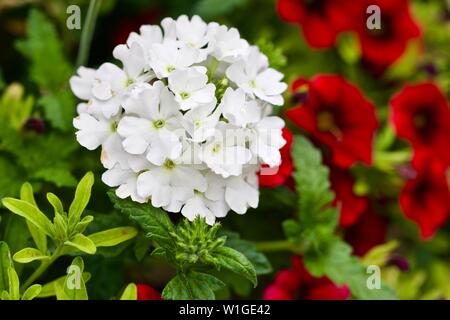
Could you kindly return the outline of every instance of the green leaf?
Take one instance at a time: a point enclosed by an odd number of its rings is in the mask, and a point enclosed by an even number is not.
[[[46,254],[47,248],[47,238],[45,233],[44,233],[38,228],[28,220],[26,220],[27,226],[34,241],[39,250]],[[26,182],[21,186],[20,196],[21,200],[23,200],[36,207],[38,207],[34,197],[33,191],[32,187],[30,183]]]
[[[360,60],[361,56],[361,51],[359,43],[357,34],[353,33],[354,32],[348,33],[349,32],[341,34],[338,39],[337,50],[343,60],[348,64],[355,64]]]
[[[393,240],[383,244],[374,247],[368,252],[364,256],[361,260],[362,264],[367,265],[365,266],[372,265],[377,265],[381,267],[385,266],[389,258],[392,253],[399,245],[398,241]]]
[[[69,266],[67,276],[61,280],[54,282],[54,287],[57,299],[60,300],[88,300],[87,290],[86,289],[84,277],[83,278],[84,263],[81,257],[76,257],[72,262],[71,266]]]
[[[351,255],[352,248],[340,239],[336,238],[331,241],[324,252],[311,252],[304,257],[305,265],[310,273],[317,277],[325,275],[338,285],[349,285],[352,295],[359,299],[367,300],[396,299],[395,292],[390,288],[382,284],[381,289],[369,289],[367,285],[368,274],[365,267],[359,262],[357,258]]]
[[[83,217],[79,223],[75,226],[74,231],[75,232],[79,233],[83,233],[88,225],[94,220],[94,217],[90,215],[86,215],[88,216]]]
[[[27,289],[23,294],[21,299],[24,300],[32,300],[37,297],[40,293],[42,289],[42,286],[38,284],[34,284],[28,288]]]
[[[46,196],[48,201],[54,209],[55,214],[58,213],[62,215],[64,215],[64,211],[62,203],[60,199],[54,194],[50,192],[46,194]]]
[[[290,233],[286,235],[293,241],[299,241],[308,245],[317,246],[326,239],[330,237],[334,232],[338,222],[338,210],[329,207],[334,197],[334,193],[330,190],[329,173],[329,169],[322,164],[322,157],[320,152],[305,138],[297,135],[294,139],[292,154],[297,169],[293,175],[296,184],[296,188],[299,195],[298,206],[300,223],[296,225],[291,222],[284,225],[285,231]],[[299,229],[299,233],[295,235],[295,229]]]
[[[94,243],[91,239],[87,237],[82,234],[78,233],[73,237],[71,241],[65,241],[64,244],[70,246],[74,247],[85,253],[90,254],[95,254],[96,251],[96,247]]]
[[[38,296],[40,298],[45,298],[49,297],[56,296],[55,285],[58,281],[60,283],[60,287],[63,285],[66,278],[66,276],[62,276],[42,286],[42,289]],[[90,273],[86,272],[83,272],[82,275],[84,282],[87,283],[91,277]]]
[[[72,72],[72,68],[64,55],[62,42],[59,39],[55,28],[50,21],[44,14],[37,10],[31,10],[28,18],[26,27],[27,31],[27,38],[16,42],[16,47],[24,56],[30,60],[31,64],[30,74],[33,81],[39,86],[49,90],[58,90],[67,82]]]
[[[117,227],[119,228],[114,228],[89,235],[88,238],[92,240],[94,244],[98,247],[107,247],[114,246],[121,243],[133,238],[137,235],[138,232],[136,228],[130,227]]]
[[[245,255],[247,259],[251,262],[255,269],[257,275],[267,274],[272,272],[272,267],[269,261],[263,253],[257,251],[256,246],[251,242],[246,240],[240,239],[239,233],[228,231],[219,231],[219,236],[226,236],[226,240],[225,245],[236,250]]]
[[[120,298],[120,300],[137,300],[137,287],[134,283],[130,283],[124,290]]]
[[[13,164],[10,160],[0,156],[0,173],[1,177],[0,182],[0,197],[2,198],[6,196],[14,196],[18,195],[21,185],[21,181],[25,180],[24,173],[20,169],[20,168]],[[0,137],[1,144],[3,149],[5,141]],[[2,129],[3,124],[0,123],[0,132]]]
[[[214,258],[218,259],[219,266],[227,269],[237,274],[242,276],[252,282],[255,288],[257,284],[257,278],[255,269],[251,262],[241,253],[231,248],[227,247],[218,247],[214,252]]]
[[[90,199],[91,194],[91,190],[94,182],[94,176],[92,172],[88,172],[80,181],[76,189],[74,199],[69,209],[69,226],[75,226],[79,221],[83,212],[87,205]]]
[[[18,276],[14,268],[9,266],[8,270],[8,274],[9,292],[9,299],[12,300],[19,300],[20,298],[20,294],[19,290],[20,284]]]
[[[179,273],[167,284],[162,293],[164,299],[179,300],[211,300],[215,299],[214,291],[215,291],[221,288],[225,285],[222,281],[211,275],[193,271],[191,271],[186,274]]]
[[[51,237],[53,236],[53,226],[52,224],[45,214],[41,212],[38,208],[32,205],[25,201],[12,198],[4,198],[2,201],[3,205],[7,208],[12,212],[18,215],[23,217],[28,220],[42,232],[47,235]]]
[[[69,131],[72,127],[72,121],[75,114],[75,101],[70,90],[62,91],[49,95],[41,97],[36,104],[43,107],[46,117],[54,127],[63,131]],[[59,186],[72,186],[76,185],[76,179],[67,171],[57,169],[47,168],[46,172],[41,171],[36,174],[39,175],[44,179],[54,182]],[[51,175],[52,171],[54,172],[54,176]]]
[[[137,222],[152,240],[153,240],[163,247],[174,248],[175,244],[170,233],[175,231],[174,226],[166,212],[160,209],[152,207],[150,204],[139,204],[127,199],[120,199],[112,192],[108,192],[109,196],[114,205],[115,208],[128,215],[133,220]]]
[[[0,292],[4,290],[8,291],[9,290],[8,269],[13,266],[13,264],[8,246],[6,242],[2,241],[0,241]]]
[[[15,253],[13,257],[14,260],[20,263],[27,263],[38,260],[45,260],[50,258],[50,257],[44,254],[39,250],[34,248],[25,248]]]

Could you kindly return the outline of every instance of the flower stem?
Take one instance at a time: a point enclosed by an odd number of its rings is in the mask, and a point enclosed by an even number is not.
[[[266,252],[285,251],[290,251],[296,253],[300,253],[303,251],[302,246],[299,245],[291,242],[287,240],[280,240],[278,241],[256,242],[255,244],[256,248],[260,251]]]
[[[90,0],[90,2],[85,22],[83,28],[81,36],[80,44],[76,64],[76,68],[87,63],[88,58],[92,39],[95,28],[96,21],[101,4],[101,0]]]
[[[32,273],[28,279],[24,282],[20,288],[20,291],[23,292],[31,285],[33,284],[35,280],[39,278],[48,268],[54,262],[61,256],[62,250],[62,245],[55,250],[55,251],[50,258],[50,259],[42,261],[40,266]]]

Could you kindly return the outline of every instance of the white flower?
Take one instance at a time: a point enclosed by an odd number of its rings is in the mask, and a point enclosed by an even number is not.
[[[241,89],[234,90],[231,88],[227,88],[221,102],[222,109],[224,117],[226,118],[233,124],[240,127],[245,127],[249,124],[259,121],[261,117],[262,109],[255,100],[251,100],[247,99],[245,92]]]
[[[70,85],[73,92],[77,97],[83,100],[88,100],[92,98],[92,89],[95,77],[96,69],[86,68],[81,66],[77,70],[77,75],[70,77]]]
[[[148,63],[146,57],[144,53],[144,48],[137,43],[131,43],[131,46],[123,45],[119,45],[114,48],[113,52],[113,56],[117,59],[121,61],[123,65],[123,69],[127,77],[127,85],[129,85],[138,82],[145,82],[150,80],[154,77],[154,73],[145,72],[148,67]]]
[[[127,40],[127,45],[130,47],[135,43],[139,44],[142,48],[147,58],[148,58],[148,53],[151,47],[155,43],[162,43],[163,39],[163,35],[160,26],[144,25],[139,28],[140,33],[139,34],[135,32],[131,32]]]
[[[252,157],[251,151],[245,147],[246,140],[245,131],[225,124],[221,123],[216,131],[214,136],[203,145],[199,155],[199,158],[214,172],[226,178],[232,175],[237,176],[241,174],[243,165],[249,162]]]
[[[215,23],[210,23],[208,26],[210,30],[212,37],[210,45],[211,55],[217,59],[217,60],[231,63],[236,61],[240,59],[245,55],[248,48],[248,42],[245,40],[240,38],[240,35],[237,29],[233,28],[228,29],[226,26]]]
[[[265,117],[252,128],[252,138],[250,142],[250,148],[253,154],[259,156],[263,163],[267,164],[270,167],[274,167],[281,164],[281,160],[280,149],[284,146],[286,142],[282,135],[282,129],[284,126],[284,122],[280,117],[270,116],[269,117]]]
[[[205,196],[212,200],[219,200],[223,198],[228,206],[235,212],[239,214],[244,214],[249,207],[256,208],[259,202],[258,179],[255,172],[251,172],[244,175],[230,177],[226,179],[218,175],[209,175],[209,185],[208,190],[205,194]]]
[[[179,44],[182,47],[186,46],[194,48],[198,50],[198,57],[196,61],[198,63],[205,60],[210,49],[207,47],[208,43],[211,39],[211,31],[206,23],[198,16],[194,15],[190,21],[186,15],[181,15],[176,21],[176,33]]]
[[[250,50],[248,59],[237,62],[231,65],[226,72],[227,77],[248,93],[256,96],[260,99],[275,105],[282,105],[284,101],[281,94],[287,89],[287,84],[282,82],[281,81],[284,75],[274,69],[268,67],[267,57],[260,53],[256,47],[252,47]]]
[[[150,197],[151,203],[154,207],[162,207],[166,210],[172,212],[179,212],[186,200],[192,197],[195,191],[202,192],[206,191],[206,181],[203,175],[197,170],[193,168],[176,162],[167,158],[163,165],[140,174],[137,181],[137,186],[138,194],[142,197]]]
[[[178,47],[176,42],[172,41],[168,41],[163,43],[157,43],[152,45],[150,51],[150,64],[157,77],[161,79],[169,76],[173,71],[183,69],[192,66],[197,61],[199,53],[197,49],[188,46],[181,48]]]
[[[103,183],[115,188],[118,197],[127,198],[172,212],[178,212],[191,221],[198,216],[206,219],[207,224],[214,224],[216,219],[225,217],[230,210],[242,215],[250,208],[257,208],[259,196],[257,173],[264,163],[271,167],[279,165],[281,160],[279,149],[285,144],[282,134],[283,120],[271,115],[273,105],[283,104],[282,92],[287,88],[281,81],[282,75],[269,67],[267,57],[242,39],[237,30],[213,22],[208,24],[196,15],[191,18],[183,15],[175,19],[165,18],[159,26],[141,26],[139,33],[131,33],[125,44],[117,45],[112,55],[121,62],[121,68],[111,63],[104,63],[97,70],[80,67],[70,81],[72,92],[83,101],[77,105],[78,116],[73,121],[78,142],[89,150],[101,147],[101,163],[107,169],[102,176]]]
[[[207,104],[213,102],[215,98],[215,85],[211,83],[207,83],[209,78],[206,74],[206,68],[200,67],[196,68],[192,68],[173,71],[168,77],[169,87],[175,95],[175,100],[179,103],[180,109],[184,111],[195,108],[202,104]]]
[[[220,106],[216,108],[216,100],[214,97],[213,103],[205,104],[189,111],[183,116],[183,124],[186,131],[189,139],[195,142],[202,142],[209,138],[215,133],[215,129],[218,123],[221,114],[221,110]]]
[[[180,156],[182,146],[179,138],[174,131],[181,126],[181,114],[178,110],[178,106],[175,102],[173,96],[163,84],[158,81],[150,88],[144,90],[141,94],[138,99],[129,99],[128,103],[124,106],[127,114],[120,121],[118,125],[118,133],[124,138],[123,143],[124,148],[128,153],[137,155],[145,153],[148,160],[156,165],[162,165],[166,158],[175,159]]]
[[[102,177],[102,181],[107,185],[111,187],[118,187],[116,190],[116,194],[118,197],[123,199],[129,197],[134,201],[141,203],[144,203],[148,200],[144,197],[141,197],[137,192],[137,182],[138,174],[134,172],[130,169],[123,169],[118,165],[103,173]]]

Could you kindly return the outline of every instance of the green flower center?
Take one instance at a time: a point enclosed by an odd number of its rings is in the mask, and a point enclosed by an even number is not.
[[[163,165],[166,169],[171,170],[175,168],[176,166],[176,165],[172,160],[168,159],[167,158]]]
[[[184,100],[188,99],[190,97],[190,93],[186,92],[181,92],[180,95],[180,97]]]
[[[176,68],[174,66],[170,65],[168,66],[167,67],[167,72],[169,72],[169,73],[175,70]]]
[[[153,123],[154,128],[159,129],[165,126],[165,120],[161,119],[157,120],[156,119]]]
[[[126,88],[127,87],[134,83],[134,80],[130,79],[127,79],[125,83]]]

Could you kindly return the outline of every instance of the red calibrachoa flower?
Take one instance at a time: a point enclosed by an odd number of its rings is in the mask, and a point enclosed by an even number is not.
[[[307,42],[311,47],[318,48],[327,48],[333,46],[339,33],[350,28],[352,21],[351,17],[349,17],[348,12],[345,8],[348,2],[344,0],[279,0],[277,4],[277,10],[282,19],[290,23],[297,23],[301,25],[303,34]]]
[[[445,223],[450,216],[450,191],[447,179],[447,172],[448,166],[444,163],[437,160],[430,159],[427,161],[421,161],[420,164],[415,166],[417,174],[415,178],[407,181],[400,194],[399,200],[401,208],[405,215],[419,225],[421,236],[426,239],[431,237],[437,229]]]
[[[332,166],[330,169],[330,175],[331,187],[335,193],[334,205],[340,208],[340,226],[345,228],[355,224],[367,208],[368,204],[368,198],[357,196],[353,191],[354,181],[353,177],[349,171]]]
[[[385,242],[387,225],[386,220],[378,214],[369,206],[356,223],[346,230],[345,235],[345,240],[352,245],[354,254],[361,256],[367,253],[370,249]]]
[[[306,83],[301,79],[294,82],[293,87],[294,91],[307,85],[310,87],[304,103],[287,111],[287,117],[310,134],[315,143],[326,145],[332,153],[332,160],[334,164],[344,168],[349,168],[357,161],[361,161],[367,164],[372,164],[372,147],[374,135],[378,125],[374,106],[368,99],[364,97],[360,90],[340,76],[334,75],[318,75]]]
[[[399,137],[410,141],[414,149],[414,162],[419,164],[424,161],[429,158],[438,158],[450,165],[450,150],[449,146],[450,136],[450,109],[449,104],[445,96],[439,88],[434,83],[422,83],[424,84],[411,85],[407,86],[391,100],[391,120]]]
[[[358,24],[356,30],[358,34],[363,58],[366,62],[379,68],[384,68],[390,65],[400,58],[405,51],[410,40],[418,37],[422,34],[419,26],[412,16],[408,0],[365,0],[363,1],[352,1],[355,6],[359,6],[360,13],[353,18]],[[368,5],[376,5],[380,8],[381,16],[381,29],[370,30],[366,24],[368,16],[366,12]]]
[[[279,271],[276,275],[274,282],[265,289],[263,297],[266,300],[291,300],[295,299],[306,300],[347,300],[350,296],[350,291],[348,287],[344,285],[339,287],[334,284],[327,277],[313,278],[305,268],[301,257],[295,256],[292,260],[292,268]]]
[[[137,284],[137,294],[138,300],[161,300],[161,294],[156,290],[150,286],[145,284]]]
[[[259,185],[265,187],[275,187],[280,186],[292,179],[291,175],[293,171],[293,163],[291,155],[291,148],[293,140],[293,134],[287,128],[283,128],[283,137],[286,141],[286,144],[280,150],[282,161],[281,165],[278,167],[278,171],[274,174],[270,175],[264,174],[259,174]],[[268,166],[262,166],[266,168]]]

